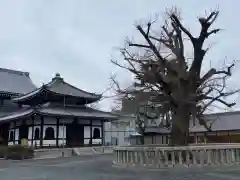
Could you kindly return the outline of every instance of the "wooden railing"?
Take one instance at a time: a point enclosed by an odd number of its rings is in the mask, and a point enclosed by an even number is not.
[[[240,162],[240,144],[205,144],[203,145],[195,145],[172,147],[165,146],[153,147],[154,146],[148,147],[139,147],[141,146],[135,147],[115,147],[113,152],[114,156],[113,162],[115,165],[132,166],[146,167],[161,168],[168,167],[183,166],[187,167],[192,166],[218,165],[225,164],[230,164]]]

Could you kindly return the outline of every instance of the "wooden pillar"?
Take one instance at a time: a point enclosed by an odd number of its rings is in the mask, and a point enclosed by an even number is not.
[[[16,121],[14,121],[14,136],[13,140],[14,138],[13,144],[15,144],[16,138],[15,140],[16,128]]]
[[[101,120],[101,133],[102,141],[102,145],[105,145],[104,140],[105,142],[104,133],[104,122],[105,121]]]
[[[92,120],[90,120],[90,146],[92,146]]]
[[[45,117],[41,116],[41,120],[40,129],[40,147],[44,146],[43,145],[43,132],[44,128],[43,130],[44,122],[44,118]]]
[[[34,116],[32,116],[32,133],[31,142],[32,148],[34,146],[33,142],[34,136]]]
[[[57,121],[56,126],[57,124],[56,129],[56,146],[59,147],[59,125],[60,119],[58,116],[56,119]]]

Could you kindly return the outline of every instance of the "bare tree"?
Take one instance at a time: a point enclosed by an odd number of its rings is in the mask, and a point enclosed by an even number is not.
[[[198,36],[194,36],[184,25],[177,10],[173,9],[167,12],[167,18],[159,33],[154,32],[153,27],[154,22],[148,22],[146,26],[138,25],[136,27],[138,31],[143,38],[143,42],[137,43],[131,41],[127,41],[127,46],[120,50],[125,63],[120,63],[112,59],[112,63],[134,74],[136,78],[136,82],[134,88],[121,89],[116,79],[112,79],[116,86],[117,92],[121,94],[128,94],[134,95],[140,92],[156,92],[155,100],[155,104],[159,104],[158,109],[159,114],[166,114],[171,112],[171,127],[172,145],[186,145],[189,132],[189,123],[190,119],[197,119],[199,123],[209,130],[211,129],[203,118],[203,114],[208,107],[215,103],[220,103],[228,107],[232,107],[236,103],[228,103],[225,97],[235,94],[238,90],[228,90],[226,86],[226,79],[232,75],[231,71],[235,63],[232,63],[223,69],[219,70],[212,68],[206,73],[202,74],[201,70],[204,57],[209,48],[203,47],[205,41],[213,35],[218,33],[221,29],[209,29],[216,20],[220,11],[213,11],[207,16],[198,19],[201,28]],[[189,41],[193,49],[193,57],[190,61],[186,56],[186,45]]]

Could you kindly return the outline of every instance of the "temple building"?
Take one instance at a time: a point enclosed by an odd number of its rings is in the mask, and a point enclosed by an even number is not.
[[[57,73],[55,77],[48,83],[38,88],[33,84],[27,72],[24,72],[0,68],[0,78],[1,82],[0,87],[0,140],[2,144],[14,145],[23,143],[26,140],[29,146],[38,147],[57,147],[64,146],[68,147],[102,145],[104,142],[104,122],[114,120],[118,117],[117,116],[107,112],[105,112],[88,107],[87,104],[97,102],[102,96],[99,94],[90,93],[77,88],[69,84]]]

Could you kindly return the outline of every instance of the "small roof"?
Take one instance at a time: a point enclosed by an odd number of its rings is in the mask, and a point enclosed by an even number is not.
[[[1,83],[0,84],[0,93],[6,93],[19,95],[20,94],[25,94],[32,91],[36,89],[36,87],[33,83],[29,76],[29,72],[25,72],[14,70],[2,68],[0,68],[0,82],[3,82]]]
[[[77,88],[65,82],[63,78],[62,79],[59,73],[57,73],[55,77],[52,80],[52,81],[45,85],[44,85],[37,89],[24,95],[13,99],[13,101],[23,101],[32,98],[32,97],[37,95],[42,92],[45,91],[60,95],[73,96],[71,97],[83,98],[87,100],[94,101],[100,100],[99,99],[103,96],[99,94],[90,93]]]
[[[57,116],[72,116],[76,117],[93,118],[98,118],[109,119],[109,120],[113,119],[117,119],[118,117],[118,116],[111,114],[112,113],[97,110],[87,107],[80,107],[82,108],[74,107],[64,107],[66,108],[60,107],[42,107],[44,108],[40,108],[36,111],[39,112],[41,114]]]
[[[31,108],[29,107],[20,109],[20,110],[13,113],[9,114],[5,116],[0,117],[0,122],[5,121],[9,121],[14,120],[28,116],[30,116],[33,114],[38,114],[50,116],[65,116],[72,117],[91,118],[100,118],[106,120],[111,120],[116,119],[119,117],[108,112],[105,112],[97,110],[84,106],[64,107],[66,108],[59,106],[53,106],[52,104],[48,103],[44,105],[40,107],[35,108]]]
[[[225,112],[209,114],[205,114],[204,117],[208,125],[212,124],[211,125],[211,130],[214,131],[234,130],[240,130],[240,111],[234,111],[232,112]],[[195,120],[194,124],[193,121],[190,121],[189,130],[190,133],[199,132],[207,132],[208,130],[203,126],[198,123],[198,120]],[[151,127],[147,127],[145,131],[145,133],[152,133],[167,134],[171,132],[170,129],[157,127],[158,126],[155,126]]]
[[[10,121],[13,120],[17,119],[21,117],[27,117],[32,115],[33,113],[34,115],[34,109],[30,108],[24,108],[20,110],[9,114],[4,116],[0,117],[0,122]]]
[[[208,124],[213,124],[211,125],[211,129],[212,131],[231,130],[240,130],[240,111],[235,111],[233,112],[227,112],[210,114],[206,114],[205,117],[206,121],[208,121]],[[191,124],[190,127],[190,131],[193,132],[204,132],[208,131],[201,125],[200,126],[198,122],[196,119],[195,125]]]

